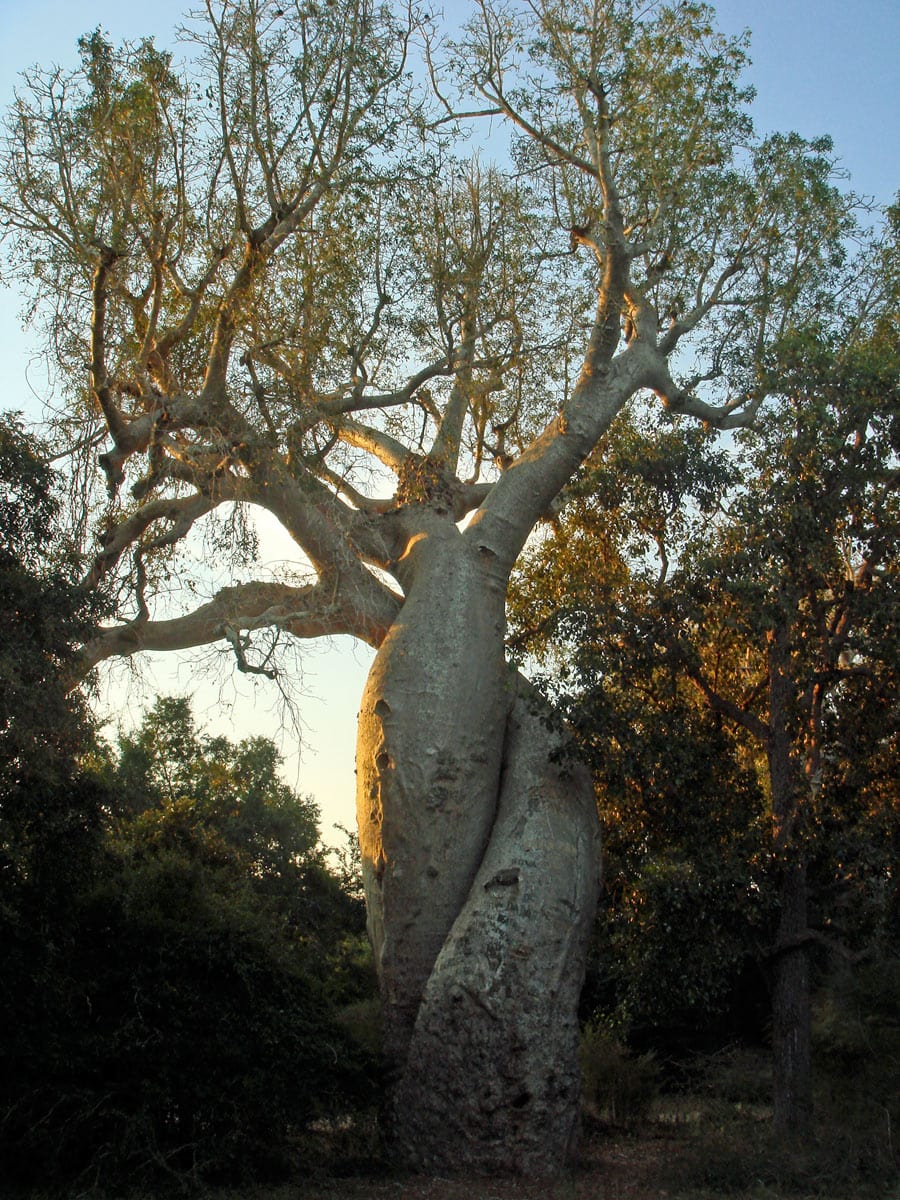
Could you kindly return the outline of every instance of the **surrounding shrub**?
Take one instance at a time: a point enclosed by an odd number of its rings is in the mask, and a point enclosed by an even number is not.
[[[658,1097],[660,1088],[660,1075],[656,1058],[651,1051],[637,1057],[631,1054],[609,1029],[600,1024],[590,1024],[583,1029],[580,1047],[584,1105],[586,1113],[595,1120],[621,1127],[631,1128],[647,1120]]]
[[[713,1054],[698,1057],[690,1065],[686,1073],[693,1087],[700,1095],[740,1109],[751,1109],[771,1106],[773,1082],[771,1053],[763,1048],[735,1044]]]
[[[852,984],[849,976],[837,990],[829,989],[820,1001],[817,1023],[817,1090],[814,1127],[810,1138],[777,1139],[771,1124],[771,1063],[764,1051],[737,1045],[717,1054],[694,1059],[685,1075],[688,1088],[675,1110],[690,1114],[683,1123],[684,1149],[673,1161],[671,1185],[677,1189],[703,1189],[703,1196],[747,1195],[805,1197],[820,1196],[879,1200],[897,1194],[898,1178],[890,1100],[880,1086],[867,1081],[866,1061],[873,1052],[879,1061],[876,1074],[893,1072],[896,1092],[896,1051],[890,1031],[868,1039],[865,1052],[841,997],[844,986],[863,1000],[867,1012],[876,1006],[877,985],[870,986],[863,971]],[[883,991],[890,996],[892,987],[886,983]]]
[[[677,1190],[704,1189],[703,1196],[748,1196],[798,1198],[826,1197],[847,1200],[885,1200],[896,1195],[897,1178],[895,1170],[884,1169],[884,1160],[865,1162],[855,1157],[848,1158],[837,1128],[827,1125],[819,1126],[815,1136],[807,1141],[792,1144],[777,1141],[768,1122],[748,1120],[745,1114],[730,1120],[704,1123],[695,1133],[682,1153],[673,1161],[668,1184]]]
[[[360,1046],[364,1052],[374,1060],[378,1060],[382,1053],[382,1033],[381,1006],[377,997],[373,995],[366,998],[352,1002],[340,1010],[337,1017],[338,1023],[356,1045]]]
[[[3,1051],[3,1119],[0,1157],[7,1179],[36,1184],[80,1180],[85,1182],[237,1180],[272,1175],[287,1166],[295,1134],[318,1118],[372,1104],[367,1054],[340,1028],[316,967],[285,939],[241,880],[168,851],[109,862],[104,877],[75,899],[62,946],[47,952],[30,996],[25,976],[39,958],[36,930],[20,931],[16,998],[4,989],[5,1017],[17,1007],[20,1024]]]
[[[235,748],[185,736],[180,742],[185,773],[177,797],[156,797],[144,786],[139,804],[126,779],[92,753],[95,774],[70,755],[67,773],[17,773],[0,787],[0,940],[5,952],[0,994],[0,1179],[6,1191],[40,1188],[62,1194],[133,1187],[189,1186],[270,1178],[308,1162],[323,1144],[303,1135],[323,1120],[339,1127],[356,1114],[374,1109],[379,1060],[338,1023],[337,1012],[349,1001],[362,1002],[372,982],[359,946],[361,913],[327,869],[310,803],[295,803],[273,773],[278,762],[260,740]],[[168,727],[191,731],[187,709]],[[178,716],[171,704],[154,710]]]
[[[884,957],[843,971],[818,1001],[814,1022],[814,1050],[819,1084],[817,1100],[820,1116],[830,1129],[835,1152],[865,1175],[895,1177],[900,1165],[900,957]]]

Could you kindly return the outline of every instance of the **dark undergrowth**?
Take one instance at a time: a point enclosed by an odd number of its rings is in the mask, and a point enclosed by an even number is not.
[[[97,1192],[88,1188],[55,1193],[32,1193],[28,1200],[54,1200],[63,1195],[74,1200],[159,1200],[163,1196],[192,1196],[197,1200],[899,1200],[900,1188],[892,1140],[886,1127],[821,1124],[807,1144],[788,1146],[778,1143],[770,1133],[768,1109],[755,1102],[731,1101],[701,1093],[662,1097],[650,1118],[625,1129],[587,1118],[580,1166],[567,1178],[554,1181],[411,1177],[393,1170],[382,1154],[374,1116],[321,1125],[298,1140],[293,1168],[284,1182],[198,1189],[174,1185],[165,1191]]]
[[[591,1040],[588,1066],[603,1067],[604,1086],[595,1083],[586,1106],[581,1162],[573,1173],[562,1180],[436,1179],[406,1176],[393,1169],[382,1148],[375,1111],[316,1121],[294,1138],[287,1170],[279,1182],[198,1188],[186,1177],[151,1191],[98,1190],[86,1185],[55,1192],[18,1193],[34,1200],[144,1200],[189,1196],[199,1200],[577,1200],[900,1200],[900,1176],[890,1108],[847,1080],[844,1089],[821,1087],[813,1136],[804,1142],[781,1143],[772,1135],[767,1061],[762,1053],[738,1048],[683,1065],[679,1083],[646,1056],[635,1057],[597,1037]]]

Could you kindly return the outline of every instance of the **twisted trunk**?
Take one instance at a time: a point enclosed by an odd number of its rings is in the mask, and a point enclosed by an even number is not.
[[[552,729],[535,698],[503,661],[505,575],[494,555],[437,519],[410,541],[398,570],[407,600],[376,657],[361,705],[357,762],[359,826],[371,935],[382,992],[386,1049],[393,1070],[389,1134],[406,1164],[428,1171],[556,1173],[571,1156],[578,1129],[577,1005],[597,890],[597,817],[588,773],[565,753],[565,734]]]

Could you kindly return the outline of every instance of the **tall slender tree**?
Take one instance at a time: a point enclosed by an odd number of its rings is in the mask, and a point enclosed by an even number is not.
[[[150,42],[114,49],[99,33],[84,39],[79,70],[29,72],[6,123],[0,200],[11,262],[32,294],[68,404],[56,432],[87,474],[97,452],[108,495],[85,506],[100,540],[84,585],[116,596],[121,616],[84,645],[84,668],[115,655],[219,643],[232,647],[239,669],[274,674],[281,642],[347,632],[378,649],[360,708],[357,760],[360,843],[392,1072],[392,1135],[401,1156],[422,1168],[554,1171],[570,1156],[578,1121],[575,1011],[596,894],[597,822],[588,774],[558,752],[561,739],[504,655],[507,578],[528,537],[614,418],[639,393],[722,429],[747,424],[761,409],[767,386],[756,367],[769,340],[826,291],[852,205],[833,185],[831,144],[790,135],[755,138],[747,111],[746,42],[717,34],[708,6],[543,0],[508,7],[478,1],[458,43],[445,51],[424,15],[362,1],[211,0],[185,36],[196,53],[185,76]],[[243,551],[239,519],[249,508],[271,513],[297,543],[297,564],[282,578],[242,576],[188,610],[166,608],[166,580],[189,569],[181,549],[203,528]],[[511,168],[488,168],[454,134],[483,115],[511,131]],[[409,68],[424,36],[428,45],[419,74]],[[430,75],[436,93],[421,96],[414,79]]]

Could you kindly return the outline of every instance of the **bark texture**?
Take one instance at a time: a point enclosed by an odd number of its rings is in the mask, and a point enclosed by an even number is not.
[[[774,1125],[777,1134],[788,1140],[805,1137],[811,1130],[813,1104],[812,1089],[811,1002],[809,972],[809,948],[804,936],[807,931],[806,871],[801,864],[788,864],[785,869],[780,890],[780,915],[778,933],[778,948],[775,962],[772,1011],[773,1015]]]
[[[391,1141],[404,1163],[421,1170],[554,1174],[569,1160],[577,1138],[580,1106],[576,1014],[597,893],[599,855],[596,810],[589,775],[565,750],[565,734],[552,729],[524,681],[506,666],[503,652],[505,573],[492,553],[447,522],[437,521],[411,539],[397,571],[407,593],[402,611],[376,656],[361,706],[357,763],[359,828],[371,935],[382,992],[386,1051],[394,1072],[389,1108]]]
[[[769,650],[770,732],[767,751],[772,797],[775,847],[782,859],[779,893],[780,908],[775,955],[772,1008],[773,1092],[773,1122],[777,1135],[789,1140],[805,1137],[810,1131],[812,1116],[811,1000],[809,975],[807,878],[801,829],[801,784],[792,754],[790,720],[794,689],[789,672],[789,637],[787,627],[781,624],[771,633]]]
[[[438,520],[411,540],[398,571],[407,589],[402,611],[377,653],[363,696],[358,724],[357,807],[370,936],[383,994],[386,1050],[391,1061],[404,1059],[425,985],[439,951],[464,902],[482,858],[496,812],[509,687],[503,660],[504,585],[464,542],[454,524]]]
[[[397,1139],[405,1161],[425,1171],[467,1170],[540,1175],[555,1173],[574,1156],[579,1128],[580,1104],[577,1007],[584,976],[585,955],[597,894],[599,853],[596,810],[589,772],[563,755],[560,743],[527,695],[516,700],[509,720],[497,817],[486,852],[465,903],[438,956],[423,996],[405,1069],[394,1098]]]

